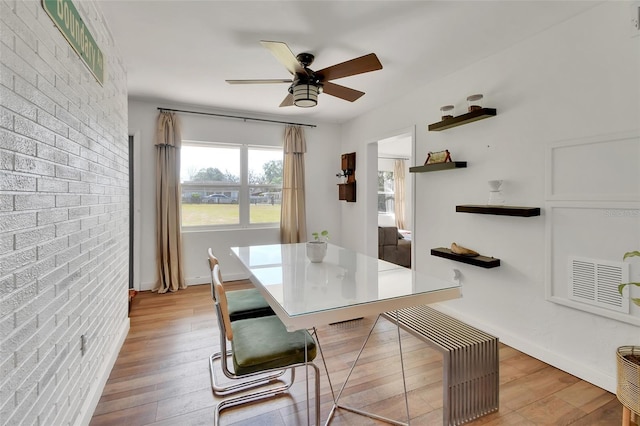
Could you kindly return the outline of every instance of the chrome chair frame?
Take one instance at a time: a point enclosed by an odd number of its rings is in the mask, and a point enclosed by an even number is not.
[[[221,396],[228,395],[271,383],[279,380],[285,374],[284,370],[277,371],[273,374],[263,375],[252,380],[246,381],[232,385],[223,385],[216,380],[215,367],[216,362],[220,361],[221,370],[226,377],[230,379],[237,379],[233,371],[229,369],[227,359],[232,356],[232,351],[226,347],[226,339],[223,333],[220,336],[220,347],[226,349],[226,356],[223,357],[223,352],[219,351],[212,354],[209,358],[209,363],[211,384],[214,394]],[[215,284],[214,273],[222,285],[223,282],[217,257],[213,253],[211,247],[208,250],[208,262],[211,273],[210,282],[212,299],[217,307],[217,301],[215,289]],[[217,272],[214,272],[215,265],[219,266]],[[222,318],[219,313],[218,319]],[[293,376],[290,381],[293,382]]]
[[[225,399],[216,404],[214,416],[214,425],[218,425],[221,411],[231,407],[272,397],[284,393],[293,385],[295,378],[295,367],[305,367],[308,381],[308,367],[310,366],[314,369],[315,381],[315,404],[316,424],[320,425],[320,371],[318,367],[307,359],[307,354],[305,350],[305,362],[293,364],[278,368],[270,369],[243,375],[237,375],[228,370],[226,359],[233,354],[227,350],[227,342],[229,336],[233,337],[227,328],[231,325],[227,312],[226,317],[221,306],[219,290],[224,293],[224,289],[219,279],[219,265],[215,265],[214,270],[215,307],[220,330],[221,348],[221,354],[220,359],[225,366],[223,370],[229,373],[228,377],[235,380],[241,380],[275,372],[280,376],[287,370],[291,370],[291,380],[279,386],[266,388],[266,389]],[[257,387],[266,379],[260,378],[248,380],[236,385],[228,386],[233,389],[232,393]],[[309,398],[309,389],[307,384],[307,409]],[[212,381],[213,383],[213,364],[211,364]],[[309,410],[307,410],[307,420],[309,424]],[[264,387],[266,383],[259,386]]]

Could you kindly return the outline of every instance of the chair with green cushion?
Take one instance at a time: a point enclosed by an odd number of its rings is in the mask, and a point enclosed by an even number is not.
[[[315,404],[316,424],[320,424],[320,402],[319,398],[320,388],[320,376],[318,367],[312,362],[316,355],[316,343],[307,330],[289,332],[277,316],[271,316],[231,321],[226,294],[219,277],[219,265],[214,265],[214,276],[215,305],[220,331],[220,345],[222,349],[221,361],[223,365],[223,369],[227,369],[227,342],[231,343],[233,366],[233,380],[251,379],[261,374],[278,372],[284,369],[289,370],[291,374],[290,381],[277,385],[261,386],[260,390],[225,399],[215,406],[214,425],[218,424],[221,411],[230,407],[278,395],[288,390],[295,380],[295,368],[311,366],[314,370],[315,380]]]
[[[251,289],[235,290],[226,292],[228,311],[230,312],[230,320],[233,321],[274,315],[266,300],[262,296],[256,288]],[[275,380],[284,374],[284,371],[261,377],[246,383],[238,383],[230,385],[223,385],[217,381],[215,371],[215,364],[220,361],[223,355],[223,351],[218,351],[211,355],[209,360],[211,381],[213,392],[217,395],[226,395],[245,390],[252,387],[260,386],[267,382]],[[215,282],[217,279],[222,285],[222,279],[218,259],[213,253],[211,247],[208,250],[208,261],[211,272],[211,291],[212,299],[216,302]],[[221,365],[223,374],[230,379],[234,379],[234,373],[228,369],[228,365],[226,359]],[[228,350],[225,356],[230,357],[232,352]],[[231,315],[233,311],[234,316]]]
[[[273,311],[270,307],[268,303],[255,287],[250,289],[235,290],[227,292],[228,305],[231,321],[242,319],[252,318],[270,315],[274,315]],[[208,250],[208,261],[212,276],[211,278],[212,288],[212,297],[215,301],[215,295],[213,289],[213,269],[215,265],[220,264],[217,258],[213,253],[211,247]],[[223,282],[221,276],[219,281]]]

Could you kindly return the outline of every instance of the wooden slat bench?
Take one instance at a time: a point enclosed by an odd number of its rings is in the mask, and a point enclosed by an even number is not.
[[[427,306],[418,306],[398,310],[398,322],[401,328],[430,344],[443,353],[443,425],[447,426],[463,424],[499,409],[499,369],[498,338],[473,327]],[[382,316],[395,323],[395,312],[387,312]]]

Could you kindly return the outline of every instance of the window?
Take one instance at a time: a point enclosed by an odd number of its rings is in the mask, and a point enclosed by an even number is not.
[[[206,227],[217,226],[226,227],[258,225],[279,225],[280,217],[283,155],[281,148],[211,143],[183,142],[181,153],[182,217],[182,227]]]
[[[394,175],[392,171],[378,171],[378,213],[394,214],[395,191],[394,188]]]

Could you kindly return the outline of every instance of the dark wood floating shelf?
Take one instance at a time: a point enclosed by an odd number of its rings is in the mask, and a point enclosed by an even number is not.
[[[431,255],[457,261],[468,264],[485,268],[492,268],[500,266],[500,259],[489,257],[478,255],[480,256],[465,256],[454,253],[449,249],[441,247],[437,248],[431,249]]]
[[[420,166],[410,167],[409,171],[412,173],[418,173],[438,171],[459,168],[467,168],[467,161],[455,161],[453,162],[439,163],[431,164]]]
[[[542,210],[538,207],[501,206],[493,205],[458,205],[456,208],[456,212],[460,212],[481,214],[500,215],[524,217],[540,216]]]
[[[497,115],[496,109],[492,108],[483,108],[451,118],[435,123],[428,125],[428,131],[440,131],[455,127]]]

